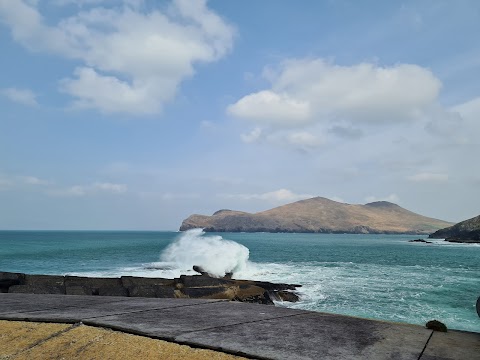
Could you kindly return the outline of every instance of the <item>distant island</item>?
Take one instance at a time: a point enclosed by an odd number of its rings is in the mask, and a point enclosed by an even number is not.
[[[449,242],[470,243],[480,243],[480,215],[475,217],[458,223],[454,225],[437,231],[429,236],[429,238],[444,239]]]
[[[207,232],[272,232],[325,233],[376,234],[412,234],[425,235],[454,224],[448,222],[419,215],[390,202],[382,201],[374,202],[363,205],[342,203],[321,197],[310,198],[257,213],[251,213],[229,210],[219,210],[210,216],[204,215],[191,215],[181,223],[180,232],[195,228],[202,228]]]

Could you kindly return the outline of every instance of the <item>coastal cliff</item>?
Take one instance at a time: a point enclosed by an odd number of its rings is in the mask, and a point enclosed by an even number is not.
[[[395,204],[384,201],[374,202],[363,205],[341,203],[320,197],[303,200],[261,212],[255,213],[227,210],[219,210],[211,216],[201,215],[191,215],[181,223],[180,231],[196,228],[202,228],[208,232],[288,232],[311,233],[361,233],[414,234],[427,234],[453,224],[448,222],[423,216],[407,210]]]
[[[437,231],[430,235],[429,238],[444,239],[449,242],[470,243],[480,243],[480,215],[475,217],[458,223],[454,225]]]

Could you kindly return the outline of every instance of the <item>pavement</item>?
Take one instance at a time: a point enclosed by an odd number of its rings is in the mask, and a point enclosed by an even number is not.
[[[450,330],[446,333],[436,332],[417,325],[395,323],[324,313],[305,311],[273,306],[217,300],[144,298],[0,293],[0,320],[7,320],[78,324],[110,329],[194,347],[213,350],[254,359],[358,359],[381,360],[385,359],[406,360],[480,360],[480,333],[474,333]]]

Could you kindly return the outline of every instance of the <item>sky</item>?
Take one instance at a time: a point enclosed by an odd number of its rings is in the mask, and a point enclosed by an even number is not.
[[[426,216],[455,222],[480,215],[480,2],[476,0],[443,1],[267,0],[260,1],[188,0],[0,0],[0,229],[153,230],[177,230],[183,219],[194,213],[209,214],[222,208],[256,212],[317,195],[353,205],[385,200]]]

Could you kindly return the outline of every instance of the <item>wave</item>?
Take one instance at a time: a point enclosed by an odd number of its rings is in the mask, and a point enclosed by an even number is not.
[[[217,235],[213,235],[206,236],[202,229],[193,229],[185,232],[178,237],[161,253],[160,258],[161,262],[172,264],[177,268],[184,270],[191,269],[195,265],[199,266],[211,275],[218,277],[223,277],[226,273],[231,273],[235,274],[242,271],[248,266],[249,252],[248,248],[231,240],[227,240]]]

